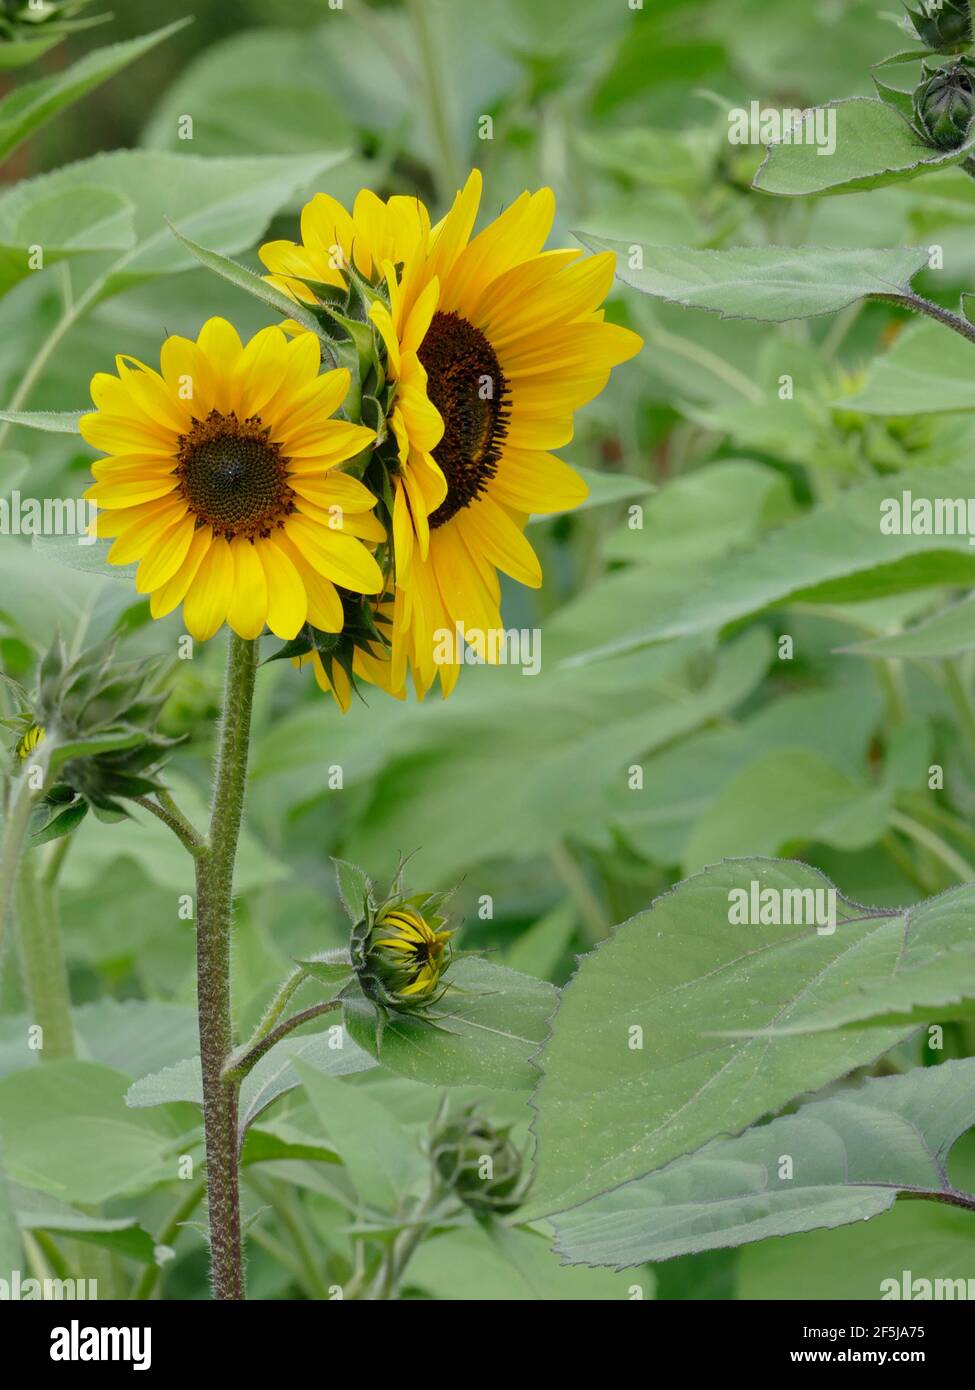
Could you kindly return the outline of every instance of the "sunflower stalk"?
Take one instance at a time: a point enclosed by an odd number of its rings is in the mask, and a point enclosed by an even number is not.
[[[37,873],[36,853],[23,855],[17,876],[18,936],[23,981],[30,1023],[41,1028],[40,1058],[49,1062],[74,1057],[75,1047],[69,984],[61,937],[56,885],[46,881]]]
[[[230,971],[230,948],[234,870],[244,805],[253,696],[258,659],[258,642],[231,635],[208,844],[196,858],[198,1014],[201,1056],[212,1281],[217,1300],[241,1300],[245,1295],[241,1242],[237,1132],[239,1080],[223,1073],[233,1048]]]

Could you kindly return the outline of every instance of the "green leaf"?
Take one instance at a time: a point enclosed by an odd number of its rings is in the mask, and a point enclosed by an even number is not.
[[[878,1300],[884,1298],[933,1298],[936,1285],[942,1289],[941,1298],[969,1297],[972,1290],[972,1212],[921,1201],[903,1201],[872,1221],[868,1236],[857,1226],[815,1231],[750,1245],[740,1253],[737,1298],[747,1300]],[[963,1280],[959,1294],[956,1280]]]
[[[84,819],[88,810],[88,803],[81,799],[47,820],[43,828],[32,832],[28,845],[35,847],[58,839],[71,833]]]
[[[327,987],[329,995],[336,993],[341,986],[351,978],[353,970],[347,950],[338,950],[295,961],[309,975]]]
[[[13,424],[25,426],[46,432],[78,434],[78,423],[85,411],[73,412],[18,412],[0,411],[0,419]]]
[[[691,873],[725,856],[770,854],[787,851],[792,845],[817,841],[851,851],[874,844],[885,831],[892,798],[887,787],[870,786],[859,781],[813,750],[786,746],[757,759],[734,775],[696,824],[684,852],[683,872]]]
[[[892,1207],[899,1194],[940,1196],[953,1195],[946,1168],[949,1150],[970,1125],[975,1103],[975,1060],[951,1061],[896,1077],[868,1079],[859,1090],[846,1090],[731,1139],[718,1139],[663,1169],[555,1218],[556,1250],[568,1263],[622,1267],[824,1227],[834,1227],[868,1219]],[[783,1168],[784,1155],[792,1161],[789,1170]]]
[[[254,1124],[248,1129],[241,1155],[241,1163],[245,1165],[264,1162],[299,1161],[338,1163],[342,1161],[334,1147],[284,1121],[279,1121],[262,1125]]]
[[[618,1276],[605,1270],[590,1270],[563,1266],[549,1249],[549,1240],[532,1231],[514,1228],[495,1221],[488,1225],[449,1231],[423,1243],[411,1260],[406,1282],[423,1290],[428,1297],[444,1301],[464,1301],[480,1303],[488,1301],[570,1301],[581,1304],[596,1301],[623,1301],[632,1299],[634,1285],[639,1286],[643,1300],[654,1297],[655,1279],[651,1271]]]
[[[964,884],[899,912],[886,912],[877,917],[843,996],[808,1004],[800,1018],[776,1021],[766,1032],[797,1037],[857,1025],[871,1029],[921,1022],[971,1018],[975,1013],[975,945],[971,931],[971,916],[975,899],[975,884]]]
[[[897,416],[975,410],[975,347],[958,335],[948,332],[938,323],[913,323],[897,338],[889,351],[872,359],[860,389],[852,395],[840,397],[831,403],[835,408],[885,416]]]
[[[135,563],[122,566],[111,565],[108,561],[107,556],[113,542],[105,539],[91,539],[74,536],[34,535],[31,539],[32,549],[38,554],[70,569],[113,579],[133,580],[138,569]]]
[[[837,250],[813,247],[740,247],[723,250],[703,250],[681,247],[643,245],[577,233],[580,240],[594,252],[611,251],[617,254],[617,277],[637,290],[675,304],[717,312],[726,317],[778,322],[835,312],[871,294],[905,294],[914,275],[928,263],[928,251],[920,246],[887,250]]]
[[[373,1029],[350,1010],[346,1022],[352,1037],[385,1067],[411,1079],[433,1085],[485,1085],[501,1090],[529,1089],[538,1078],[530,1059],[537,1052],[557,1003],[558,992],[551,984],[471,956],[453,962],[447,978],[452,987],[431,1013],[437,1027],[408,1014],[392,1013],[384,1029],[378,1050]]]
[[[969,597],[902,632],[876,638],[843,648],[844,652],[872,657],[925,659],[943,659],[975,649],[975,595]]]
[[[276,287],[270,284],[259,275],[229,258],[207,249],[183,234],[178,228],[170,223],[170,229],[180,242],[205,266],[236,287],[243,290],[278,312],[309,329],[321,340],[329,341],[322,331],[320,323],[307,308],[291,299]]]
[[[183,1126],[175,1115],[165,1111],[143,1116],[127,1109],[123,1097],[129,1078],[97,1063],[59,1060],[0,1078],[0,1134],[9,1176],[21,1184],[44,1191],[64,1201],[93,1205],[123,1194],[142,1191],[176,1177],[177,1157],[185,1150]]]
[[[418,847],[415,863],[428,881],[448,883],[472,864],[508,855],[519,862],[549,851],[568,836],[608,845],[603,808],[634,761],[739,704],[763,678],[771,655],[768,635],[755,631],[709,658],[700,646],[679,644],[654,649],[612,666],[594,665],[584,676],[549,662],[540,676],[527,678],[511,668],[494,670],[460,702],[438,711],[439,719],[418,724],[408,752],[385,763],[346,845],[360,862],[382,865],[392,846]]]
[[[859,96],[830,103],[806,114],[794,131],[794,143],[773,143],[753,182],[756,189],[771,194],[794,196],[822,193],[836,194],[882,187],[962,162],[975,147],[975,132],[957,149],[946,151],[927,146],[888,102]],[[818,111],[835,111],[836,149],[830,156],[821,155],[813,138]]]
[[[59,187],[56,174],[16,184],[12,190],[0,196],[0,294],[4,294],[29,275],[65,259],[97,253],[128,252],[134,247],[133,206],[123,190],[78,180],[69,190]],[[36,270],[32,264],[39,248],[44,262]]]
[[[297,1061],[295,1067],[320,1124],[340,1155],[361,1200],[381,1210],[396,1211],[404,1197],[428,1168],[415,1143],[387,1108],[370,1095],[367,1088],[346,1083]]]
[[[340,899],[353,924],[359,923],[366,917],[371,899],[372,885],[368,875],[357,865],[343,859],[333,857],[332,861],[335,867]]]
[[[779,1033],[743,1038],[742,1033],[791,1026],[845,997],[871,957],[889,971],[895,967],[897,931],[890,914],[867,914],[836,895],[836,931],[818,931],[815,926],[737,925],[732,890],[771,889],[777,902],[785,890],[829,890],[828,881],[803,864],[756,859],[728,861],[682,882],[624,925],[582,961],[562,996],[549,1039],[537,1060],[543,1075],[534,1095],[537,1172],[527,1203],[531,1216],[564,1210],[669,1163],[723,1133],[736,1133],[805,1092],[815,1090],[875,1058],[909,1033],[909,1027],[831,1032],[796,1039]]]
[[[6,158],[17,145],[56,114],[79,99],[189,23],[190,19],[184,18],[148,34],[97,49],[87,54],[72,66],[51,76],[19,86],[5,96],[0,103],[0,159]]]
[[[728,559],[717,574],[703,579],[692,593],[679,590],[673,601],[660,603],[651,621],[612,642],[568,660],[580,663],[630,650],[645,643],[714,630],[758,612],[789,602],[834,603],[856,602],[919,589],[975,584],[975,555],[966,535],[883,534],[880,525],[885,502],[906,492],[932,506],[943,499],[975,496],[975,466],[968,462],[944,468],[917,468],[850,488],[831,501],[774,530],[752,548]]]
[[[172,234],[165,219],[178,224],[182,232],[224,255],[238,254],[253,245],[266,229],[271,217],[285,204],[344,158],[333,152],[294,156],[219,158],[145,150],[120,150],[68,165],[51,174],[20,183],[0,197],[0,242],[4,226],[16,226],[40,196],[76,201],[80,190],[94,184],[126,200],[134,210],[134,234],[122,255],[102,272],[101,298],[155,278],[192,268],[197,260]]]
[[[374,1059],[360,1048],[344,1029],[341,1036],[330,1028],[323,1033],[285,1037],[259,1060],[242,1083],[239,1106],[239,1125],[242,1138],[257,1118],[276,1100],[300,1084],[294,1062],[298,1060],[322,1073],[337,1076],[370,1069],[376,1065]],[[149,1108],[180,1100],[202,1106],[202,1079],[199,1057],[192,1057],[145,1076],[129,1087],[125,1097],[126,1104],[134,1108]],[[341,1047],[333,1044],[340,1037]]]
[[[145,1264],[152,1263],[155,1258],[155,1246],[151,1235],[132,1217],[109,1218],[78,1210],[45,1193],[15,1184],[12,1189],[20,1229],[30,1231],[40,1230],[104,1247]]]

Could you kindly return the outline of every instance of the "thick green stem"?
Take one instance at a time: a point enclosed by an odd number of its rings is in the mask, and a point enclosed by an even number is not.
[[[37,873],[36,852],[24,856],[19,869],[17,886],[19,941],[23,980],[30,1022],[42,1029],[41,1060],[50,1061],[74,1057],[75,1048],[68,977],[62,946],[56,888],[40,880]]]
[[[16,893],[17,873],[34,805],[38,792],[32,784],[37,778],[31,776],[31,768],[42,767],[42,777],[46,775],[47,758],[42,745],[38,755],[13,786],[3,825],[2,839],[0,843],[0,963],[2,958],[6,927],[9,920]]]
[[[224,1077],[224,1067],[233,1049],[230,974],[230,947],[234,867],[243,812],[254,685],[258,659],[258,644],[231,634],[209,838],[206,847],[196,856],[198,1009],[203,1089],[211,1263],[214,1297],[225,1301],[245,1297],[241,1245],[237,1143],[238,1080]]]

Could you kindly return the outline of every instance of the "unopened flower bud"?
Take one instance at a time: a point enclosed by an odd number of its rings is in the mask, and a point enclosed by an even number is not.
[[[507,1214],[517,1209],[523,1199],[523,1160],[521,1154],[511,1141],[508,1128],[496,1128],[471,1105],[455,1116],[448,1117],[434,1137],[432,1155],[438,1175],[471,1210],[481,1213]]]
[[[923,136],[935,147],[945,150],[956,149],[963,144],[968,136],[975,111],[975,83],[972,71],[967,65],[960,63],[935,72],[923,80],[914,92],[914,106],[916,123]]]
[[[920,11],[908,11],[908,16],[919,37],[929,49],[939,52],[951,52],[960,50],[972,42],[972,18],[970,0],[921,0]]]

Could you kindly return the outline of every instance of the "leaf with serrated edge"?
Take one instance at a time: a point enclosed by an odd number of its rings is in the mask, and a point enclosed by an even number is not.
[[[526,1215],[538,1216],[569,1207],[660,1168],[723,1133],[735,1134],[796,1098],[872,1061],[911,1032],[909,1026],[823,1033],[813,1038],[770,1035],[763,1030],[797,1024],[846,996],[864,972],[894,973],[902,936],[899,915],[859,908],[836,895],[837,926],[832,935],[810,926],[740,925],[729,921],[732,889],[831,890],[826,878],[804,864],[759,858],[726,861],[679,883],[586,956],[564,991],[548,1040],[535,1060],[543,1074],[534,1096],[537,1167]],[[642,1028],[642,1047],[631,1047],[632,1028]],[[762,1037],[740,1037],[749,1028]]]
[[[900,1193],[937,1199],[959,1196],[947,1179],[947,1155],[975,1114],[975,1059],[916,1069],[904,1076],[868,1079],[862,1087],[801,1106],[798,1111],[732,1139],[720,1139],[650,1175],[555,1218],[556,1250],[568,1263],[621,1268],[823,1227],[831,1228],[870,1218],[890,1208]],[[783,1176],[782,1155],[792,1156],[794,1166]]]

